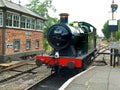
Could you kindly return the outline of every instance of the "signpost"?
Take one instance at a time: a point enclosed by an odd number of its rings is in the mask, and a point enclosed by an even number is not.
[[[114,32],[114,31],[118,31],[118,23],[116,19],[112,20],[109,20],[108,23],[108,30]]]
[[[111,50],[110,59],[110,66],[114,65],[113,66],[114,68],[115,64],[116,55],[118,52],[118,45],[119,45],[116,41],[116,31],[118,31],[117,19],[116,21],[114,17],[114,11],[115,13],[118,7],[118,5],[116,4],[114,4],[114,0],[112,0],[111,8],[112,14],[112,20],[110,21],[109,19],[109,21],[108,25],[109,23],[108,27],[111,32],[111,41],[110,46]],[[112,63],[114,59],[114,64],[112,64]]]
[[[114,42],[110,42],[110,48],[114,49],[118,49],[119,47],[119,43],[117,42],[112,41]]]

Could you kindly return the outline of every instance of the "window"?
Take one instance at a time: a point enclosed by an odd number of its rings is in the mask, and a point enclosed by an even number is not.
[[[3,16],[1,12],[0,13],[0,26],[2,26],[3,20]]]
[[[12,13],[7,13],[7,17],[6,24],[8,26],[12,26]]]
[[[35,43],[35,48],[39,48],[39,40],[36,40]]]
[[[14,39],[14,50],[16,51],[20,50],[20,40],[16,39],[15,41]]]
[[[35,29],[35,19],[32,19],[31,22],[31,29]]]
[[[31,30],[35,29],[39,30],[43,30],[43,20],[38,19],[38,20],[33,17],[22,15],[21,15],[18,13],[11,12],[7,12],[6,21],[6,26],[11,27],[17,28],[21,28]],[[3,20],[2,22],[3,16],[2,18],[2,14],[0,11],[0,25],[2,25],[2,24]]]
[[[31,25],[30,18],[26,18],[26,22],[27,20],[26,24],[26,28],[29,28],[29,30]]]
[[[19,22],[20,16],[17,15],[13,15],[13,27],[19,27]]]
[[[29,17],[23,16],[21,18],[21,28],[31,29],[35,29],[35,19]]]
[[[7,13],[6,26],[15,27],[19,27],[20,21],[20,16],[17,14],[15,14],[7,12]]]
[[[43,23],[39,20],[37,20],[36,30],[37,29],[38,30],[42,30],[43,28]]]
[[[28,39],[26,41],[26,49],[30,49],[31,47],[31,41],[32,40]]]
[[[25,19],[26,19],[23,15],[21,18],[21,28],[25,28]]]

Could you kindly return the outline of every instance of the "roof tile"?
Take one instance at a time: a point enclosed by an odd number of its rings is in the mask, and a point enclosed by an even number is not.
[[[23,6],[10,1],[4,0],[0,0],[0,7],[6,7],[17,11],[31,15],[42,19],[45,20],[47,20],[45,18],[40,16],[29,9]]]

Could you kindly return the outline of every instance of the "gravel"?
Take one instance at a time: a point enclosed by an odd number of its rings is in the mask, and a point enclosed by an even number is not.
[[[26,73],[18,77],[8,81],[0,84],[0,90],[23,90],[28,87],[34,84],[34,83],[39,81],[47,77],[51,74],[51,70],[49,69],[44,65],[40,67],[34,70],[33,69],[34,74],[32,73]],[[5,74],[1,75],[3,76],[10,74],[9,73]],[[0,79],[2,78],[1,76]]]

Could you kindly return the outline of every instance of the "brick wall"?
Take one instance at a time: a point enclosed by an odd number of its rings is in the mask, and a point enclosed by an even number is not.
[[[43,33],[42,32],[27,30],[22,30],[16,29],[18,30],[10,29],[6,29],[6,42],[5,40],[6,46],[6,55],[17,53],[26,52],[34,51],[38,50],[42,50],[43,48]],[[15,52],[14,49],[14,41],[15,39],[19,39],[20,41],[20,51]],[[27,50],[26,49],[26,39],[30,39],[31,41],[31,49]],[[35,43],[36,39],[39,40],[39,48],[35,48]],[[12,45],[12,48],[8,48],[7,45],[10,45],[8,44]]]

